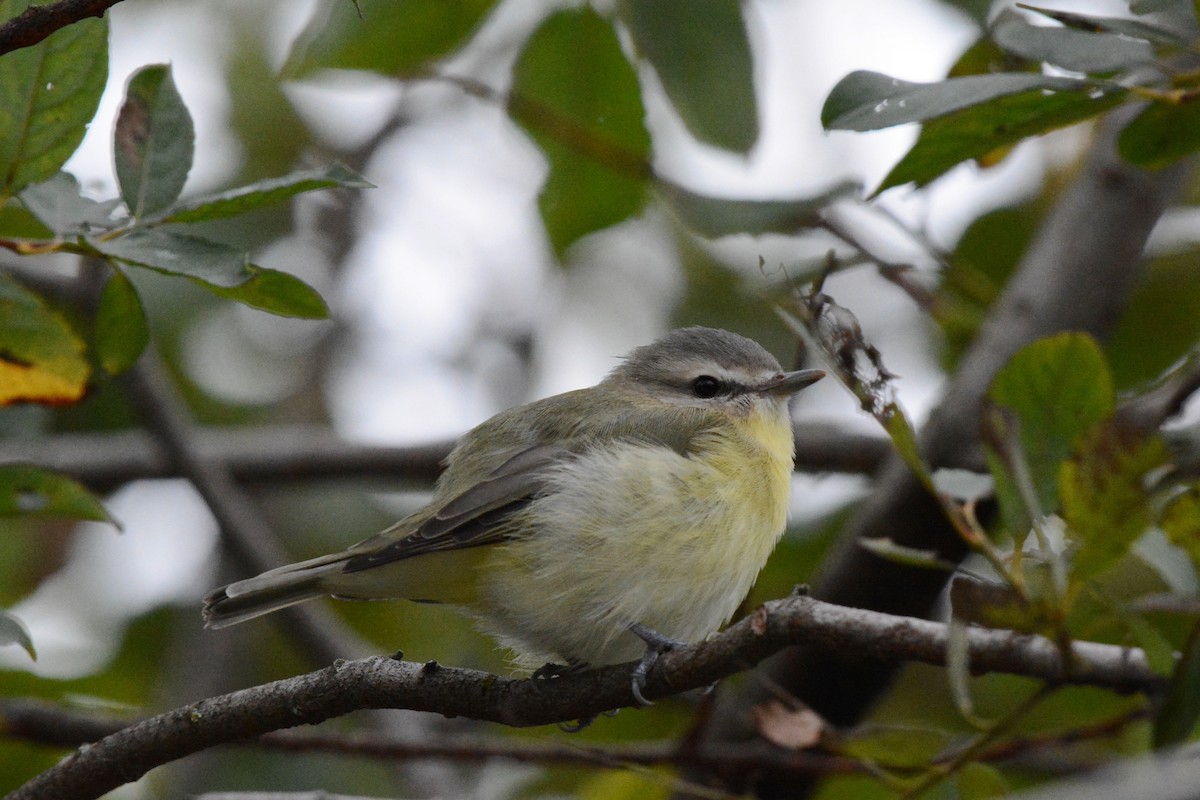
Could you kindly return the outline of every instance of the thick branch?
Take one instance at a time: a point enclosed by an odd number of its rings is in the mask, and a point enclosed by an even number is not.
[[[19,14],[0,25],[0,55],[25,47],[35,45],[61,29],[90,17],[102,17],[106,10],[121,0],[62,0],[48,5],[32,5]]]
[[[138,778],[154,767],[216,745],[243,740],[276,730],[315,723],[361,709],[413,709],[525,727],[593,716],[610,709],[631,705],[630,665],[620,665],[543,681],[503,678],[484,673],[375,657],[359,661],[341,662],[323,670],[205,700],[135,724],[80,750],[9,795],[8,800],[88,800]],[[809,651],[838,658],[894,662],[908,659],[941,665],[946,653],[947,629],[939,623],[833,606],[801,595],[763,605],[755,613],[707,642],[665,653],[650,673],[644,694],[653,699],[705,686],[751,666],[788,645],[804,645]],[[1106,687],[1122,691],[1162,692],[1164,680],[1150,671],[1142,651],[1092,643],[1076,643],[1066,668],[1057,646],[1043,637],[972,628],[969,635],[972,671],[1007,672],[1053,681]]]

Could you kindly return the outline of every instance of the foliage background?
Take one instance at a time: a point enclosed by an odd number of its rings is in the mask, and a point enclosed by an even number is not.
[[[192,283],[140,270],[133,275],[157,347],[200,424],[299,436],[295,426],[328,426],[351,441],[405,445],[444,441],[505,406],[596,381],[620,354],[677,324],[716,324],[754,336],[787,361],[794,355],[794,336],[763,299],[777,296],[783,275],[810,276],[833,247],[853,262],[853,247],[824,231],[706,239],[688,229],[683,212],[607,155],[598,167],[548,134],[547,114],[510,98],[613,104],[600,126],[605,139],[650,159],[656,176],[704,195],[803,201],[847,179],[875,188],[917,135],[911,127],[867,134],[823,133],[819,108],[837,80],[853,69],[874,69],[914,81],[938,81],[981,32],[980,4],[751,2],[705,17],[711,47],[729,58],[707,76],[655,54],[654,18],[636,35],[634,4],[596,4],[592,35],[566,44],[539,25],[564,5],[528,1],[432,3],[361,2],[362,21],[346,3],[126,1],[112,8],[108,86],[88,135],[66,167],[93,197],[115,197],[111,133],[128,77],[142,65],[167,61],[196,123],[195,164],[183,189],[185,199],[337,161],[363,174],[376,188],[303,194],[293,203],[196,226],[205,236],[246,249],[256,264],[294,274],[318,289],[332,309],[329,321],[282,319],[222,299]],[[114,481],[104,505],[124,526],[17,518],[0,520],[0,604],[28,624],[40,657],[34,665],[15,646],[1,649],[3,692],[122,712],[148,711],[302,671],[312,665],[268,622],[216,634],[199,630],[198,597],[229,574],[220,569],[215,521],[186,481]],[[868,268],[844,270],[824,287],[856,315],[898,380],[901,401],[919,422],[968,338],[1091,141],[1090,130],[1072,129],[1022,144],[988,170],[967,164],[922,190],[892,189],[869,207],[848,202],[831,211],[881,259],[909,264],[948,293],[982,273],[985,287],[936,324],[897,287]],[[467,795],[485,797],[667,793],[673,784],[662,774],[434,762],[392,766],[330,756],[293,757],[238,748],[173,764],[116,796],[179,796],[189,791],[319,788],[353,794]],[[1195,343],[1200,322],[1193,214],[1186,205],[1168,215],[1149,247],[1155,261],[1105,349],[1117,388],[1130,388],[1159,374]],[[254,483],[252,493],[291,558],[303,558],[358,540],[419,503],[428,482],[386,476]],[[503,656],[452,612],[426,606],[336,605],[336,614],[381,652],[402,647],[408,658],[503,671]],[[868,489],[859,476],[797,476],[791,529],[749,602],[780,596],[811,576],[834,530]],[[81,404],[58,408],[18,405],[0,410],[4,439],[35,450],[65,433],[111,433],[79,441],[101,460],[122,454],[141,413],[118,381],[99,375]],[[905,748],[884,736],[876,746],[919,759],[969,730],[943,677],[912,667],[876,712],[876,723],[905,723]],[[694,700],[682,699],[600,721],[576,740],[589,743],[678,737],[692,721]],[[1094,690],[1064,691],[1023,724],[1031,735],[1079,727],[1128,712],[1131,701]],[[797,416],[851,431],[876,430],[836,386],[825,385],[806,393]],[[479,734],[480,725],[400,713],[348,721],[416,738]],[[5,739],[0,745],[0,787],[15,786],[60,758],[53,749]],[[986,675],[973,688],[978,713],[997,716],[1024,682]],[[74,255],[3,260],[23,280],[74,275]],[[892,796],[858,778],[827,783],[824,796]],[[638,52],[638,70],[607,84],[596,62]],[[553,71],[565,56],[583,63],[587,81],[564,90]],[[1147,731],[1134,725],[1102,744],[1113,752],[1144,747]],[[556,180],[587,188],[585,204],[553,195]],[[1120,579],[1159,587],[1159,574],[1135,564]],[[1125,3],[1077,3],[1089,13],[1125,13]],[[617,49],[604,50],[614,14],[623,20]],[[940,253],[977,271],[940,273]],[[556,739],[556,729],[511,733],[488,733]],[[1018,771],[1005,776],[1013,786],[1031,778]],[[914,724],[943,731],[923,739]],[[1166,634],[1181,645],[1184,624]],[[565,14],[592,14],[570,3]]]

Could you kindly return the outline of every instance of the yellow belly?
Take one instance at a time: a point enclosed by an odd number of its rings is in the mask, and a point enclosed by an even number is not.
[[[481,570],[480,603],[473,608],[484,629],[513,649],[521,663],[532,667],[547,661],[571,659],[594,665],[625,661],[639,657],[644,645],[627,630],[635,622],[682,641],[699,641],[726,622],[746,595],[784,529],[792,463],[792,437],[785,416],[753,415],[731,434],[704,434],[687,457],[667,448],[627,442],[596,450],[556,469],[546,490],[513,523],[527,534],[507,544],[490,548]]]

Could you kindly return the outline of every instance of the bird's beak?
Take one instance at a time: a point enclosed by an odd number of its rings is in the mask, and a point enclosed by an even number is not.
[[[826,372],[816,369],[806,369],[785,373],[756,388],[762,394],[789,396],[825,377]]]

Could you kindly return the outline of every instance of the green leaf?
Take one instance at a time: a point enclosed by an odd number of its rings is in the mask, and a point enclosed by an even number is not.
[[[670,182],[660,179],[657,184],[658,193],[686,226],[701,236],[712,238],[741,234],[756,235],[770,233],[793,234],[820,224],[820,212],[835,200],[860,193],[860,184],[848,181],[840,183],[815,196],[791,199],[758,200],[722,198],[698,194]]]
[[[644,112],[637,75],[623,54],[613,27],[588,7],[554,13],[532,34],[515,65],[513,89],[508,102],[508,114],[530,133],[549,161],[549,175],[539,198],[539,207],[554,250],[561,257],[568,246],[583,236],[622,221],[639,212],[645,199],[645,183],[649,173],[650,138],[644,123]]]
[[[0,405],[22,402],[57,404],[74,403],[83,396],[91,370],[84,354],[84,344],[61,315],[44,304],[40,297],[26,289],[10,277],[0,274]]]
[[[864,131],[881,129],[902,124],[938,118],[1006,96],[1044,91],[1085,93],[1095,87],[1092,83],[1076,79],[1028,73],[1003,73],[958,77],[935,83],[913,83],[871,71],[855,71],[846,76],[833,88],[822,109],[821,120],[826,129]]]
[[[11,201],[0,207],[0,236],[16,239],[48,239],[53,237],[54,233],[37,219],[30,211],[14,201]]]
[[[329,317],[329,308],[318,292],[300,279],[287,273],[250,264],[248,268],[251,276],[246,282],[234,287],[209,286],[210,291],[219,296],[281,316],[309,319],[324,319]]]
[[[141,218],[166,208],[179,197],[192,164],[195,134],[192,120],[174,84],[170,66],[160,64],[142,68],[131,77],[127,86],[125,100],[118,115],[114,137],[114,156],[116,173],[123,200],[134,217]]]
[[[1094,428],[1081,441],[1074,456],[1062,465],[1059,479],[1063,519],[1067,522],[1067,536],[1077,544],[1072,560],[1070,578],[1077,583],[1095,577],[1113,565],[1149,527],[1152,519],[1151,502],[1145,485],[1147,473],[1166,464],[1170,454],[1159,436],[1145,437],[1111,421]]]
[[[26,463],[8,463],[0,466],[0,517],[38,516],[43,517],[64,517],[105,522],[114,522],[98,499],[79,483],[61,474]]]
[[[29,186],[20,193],[21,204],[57,236],[85,235],[111,230],[122,221],[114,216],[121,202],[117,200],[98,202],[83,196],[78,182],[75,177],[67,173],[59,172],[48,180]]]
[[[110,375],[120,374],[132,366],[145,348],[150,339],[142,303],[131,281],[119,270],[115,269],[101,294],[94,323],[94,343],[101,367]]]
[[[1176,104],[1156,102],[1149,105],[1123,129],[1118,139],[1118,150],[1123,158],[1136,165],[1153,169],[1164,167],[1197,151],[1200,147],[1200,101],[1192,99]]]
[[[840,753],[856,760],[894,768],[905,767],[924,768],[951,744],[952,736],[948,731],[927,728],[875,725],[859,726],[845,732],[833,743]]]
[[[1021,4],[1022,8],[1032,11],[1059,22],[1068,27],[1089,32],[1099,31],[1113,33],[1135,39],[1143,39],[1162,45],[1187,45],[1190,39],[1189,35],[1126,17],[1107,17],[1091,15]]]
[[[96,110],[107,80],[108,58],[107,46],[108,26],[103,18],[89,18],[72,24],[56,32],[40,43],[5,54],[0,71],[0,200],[16,193],[29,184],[45,180],[55,174],[78,147]],[[0,23],[12,18],[33,4],[30,0],[0,0]]]
[[[1011,791],[1000,770],[991,765],[980,762],[969,762],[958,768],[954,775],[957,791],[957,797],[961,800],[990,800],[994,798],[1005,798],[1011,796]]]
[[[1182,743],[1188,739],[1200,716],[1200,621],[1191,630],[1179,661],[1169,681],[1167,692],[1154,723],[1153,744],[1156,749],[1162,749]]]
[[[754,83],[754,64],[740,0],[621,0],[617,6],[620,17],[632,36],[637,51],[652,64],[669,99],[692,135],[702,142],[740,153],[749,152],[759,136],[758,115]]]
[[[946,116],[931,120],[924,125],[916,143],[884,179],[875,194],[909,182],[922,187],[963,161],[982,158],[1026,138],[1042,134],[1101,114],[1124,100],[1128,94],[1123,88],[1108,85],[1088,91],[1049,91],[1039,90],[997,97]]]
[[[1194,245],[1165,253],[1145,265],[1138,283],[1105,347],[1119,388],[1132,388],[1161,377],[1163,373],[1186,358],[1200,340],[1200,315],[1195,312],[1200,306],[1200,281],[1196,280],[1196,265],[1200,256],[1200,247]]]
[[[301,193],[326,188],[375,188],[372,184],[356,173],[338,164],[297,172],[278,178],[265,180],[214,195],[194,198],[166,210],[161,216],[154,219],[152,223],[192,223],[230,217],[285,201]]]
[[[30,658],[36,661],[37,657],[31,636],[22,622],[16,617],[5,611],[0,610],[0,646],[15,644],[19,645],[29,654]]]
[[[1154,62],[1154,50],[1147,41],[1110,33],[1093,32],[1062,27],[1035,26],[1028,23],[1023,16],[1006,8],[992,25],[991,35],[998,45],[1007,51],[1031,60],[1049,63],[1075,72],[1098,73],[1114,72]]]
[[[1200,485],[1194,485],[1170,500],[1162,512],[1159,521],[1159,525],[1170,542],[1186,552],[1196,569],[1200,572]]]
[[[496,0],[359,0],[353,3],[342,0],[323,0],[322,5],[294,44],[283,72],[289,78],[308,76],[321,69],[365,70],[400,77],[415,75],[432,62],[450,55],[466,42],[495,4]]]
[[[1115,403],[1112,381],[1105,359],[1094,339],[1086,334],[1070,332],[1040,339],[1020,350],[996,376],[988,393],[990,401],[1015,413],[1019,422],[1019,442],[1028,462],[1032,481],[1042,513],[1051,513],[1058,508],[1058,479],[1060,464],[1069,457],[1075,444],[1083,434],[1110,414]]]
[[[276,314],[308,318],[324,318],[328,312],[324,302],[316,292],[295,276],[251,265],[245,252],[225,244],[159,229],[141,229],[111,240],[89,240],[90,244],[103,254],[124,263],[193,279],[218,295]]]

